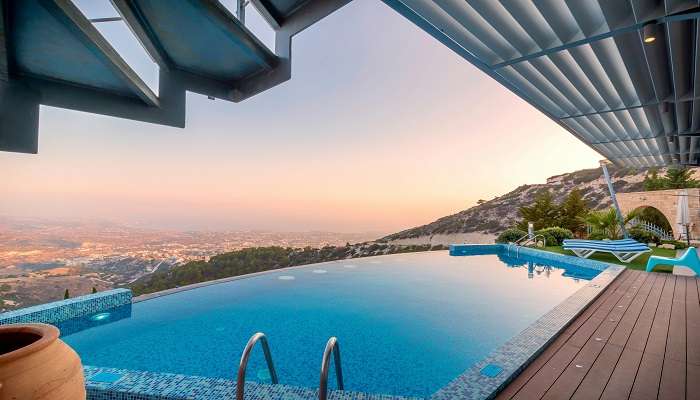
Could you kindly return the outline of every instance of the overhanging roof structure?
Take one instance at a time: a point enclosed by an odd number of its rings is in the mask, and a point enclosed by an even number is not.
[[[698,74],[699,0],[382,0],[384,2],[528,102],[612,162],[622,166],[641,167],[676,164],[700,166],[700,94],[695,91]],[[275,52],[269,50],[216,0],[111,0],[116,9],[160,69],[158,95],[153,94],[69,0],[0,0],[0,150],[37,152],[38,104],[43,104],[180,127],[185,124],[185,90],[235,102],[240,101],[287,80],[291,75],[291,37],[351,0],[250,0],[276,32]],[[645,44],[644,37],[654,37],[654,41]]]
[[[293,36],[349,2],[351,0],[249,0],[275,31],[275,50],[269,50],[246,28],[242,20],[233,15],[218,0],[111,0],[121,17],[106,20],[123,19],[159,69],[158,95],[146,85],[70,0],[0,0],[0,150],[30,153],[38,152],[38,117],[40,104],[178,127],[185,126],[185,92],[190,91],[229,101],[239,102],[291,78],[291,41]]]
[[[698,0],[538,0],[529,1],[463,0],[383,0],[390,6],[538,109],[608,159],[621,166],[640,167],[675,164],[696,165],[700,164],[700,95],[698,91],[698,20],[700,13]],[[645,43],[644,36],[656,39]]]

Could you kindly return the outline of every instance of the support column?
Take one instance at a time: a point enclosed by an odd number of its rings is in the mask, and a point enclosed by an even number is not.
[[[604,175],[610,194],[612,202],[616,212],[621,229],[624,238],[629,238],[628,234],[624,225],[624,219],[620,208],[617,201],[616,196],[610,177],[609,173],[607,169],[607,165],[611,163],[607,160],[601,160],[600,162]]]
[[[7,151],[36,154],[38,150],[38,131],[40,94],[17,81],[0,81],[0,151]]]

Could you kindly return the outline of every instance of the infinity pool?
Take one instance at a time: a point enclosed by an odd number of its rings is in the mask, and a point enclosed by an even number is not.
[[[441,251],[375,257],[318,264],[283,270],[181,292],[133,304],[128,317],[118,319],[119,310],[92,319],[93,327],[64,336],[64,340],[76,349],[86,365],[164,372],[235,379],[240,354],[251,335],[259,331],[267,334],[280,383],[317,388],[322,354],[328,337],[337,336],[340,346],[346,390],[427,397],[451,381],[570,295],[600,272],[579,267],[538,263],[523,257],[517,259],[495,254],[457,257]],[[260,347],[256,347],[248,369],[247,379],[260,382],[270,381]]]

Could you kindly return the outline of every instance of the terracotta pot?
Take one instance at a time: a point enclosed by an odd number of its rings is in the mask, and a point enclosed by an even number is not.
[[[43,324],[18,324],[12,325],[0,326],[0,400],[81,400],[86,398],[83,371],[80,359],[76,352],[58,338],[59,330],[54,326]]]

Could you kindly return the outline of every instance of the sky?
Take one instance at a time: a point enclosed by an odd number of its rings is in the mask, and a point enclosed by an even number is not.
[[[542,114],[378,0],[356,0],[293,38],[292,80],[238,104],[204,97],[188,93],[186,128],[180,129],[42,106],[40,118],[39,154],[33,155],[1,152],[0,215],[84,220],[97,219],[157,228],[209,230],[255,229],[285,231],[392,232],[423,224],[472,206],[480,199],[491,199],[526,183],[543,183],[548,176],[597,166],[600,156]],[[158,71],[121,22],[99,24],[99,29],[148,84],[155,87]],[[76,3],[88,17],[117,15],[105,1],[83,0]],[[254,12],[248,11],[246,24],[267,44],[272,43],[272,33]]]

